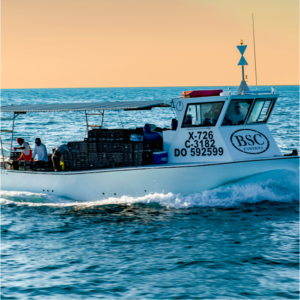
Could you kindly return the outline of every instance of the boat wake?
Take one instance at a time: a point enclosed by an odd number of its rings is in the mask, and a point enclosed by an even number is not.
[[[227,183],[214,189],[188,195],[176,194],[171,193],[163,194],[156,193],[146,195],[142,197],[137,197],[123,196],[119,198],[110,197],[104,200],[93,201],[89,202],[85,201],[75,201],[73,199],[51,195],[26,192],[6,191],[1,191],[0,204],[5,205],[47,206],[57,206],[61,207],[80,206],[87,207],[105,205],[130,205],[139,203],[146,204],[157,204],[161,206],[169,208],[182,209],[196,207],[232,207],[241,205],[258,203],[263,201],[280,202],[290,202],[299,200],[299,174],[291,171],[281,170],[277,170],[258,174]]]

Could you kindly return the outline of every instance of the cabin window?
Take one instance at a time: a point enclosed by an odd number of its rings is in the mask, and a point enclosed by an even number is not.
[[[209,127],[211,126],[215,126],[217,122],[224,103],[225,102],[210,102],[208,103],[201,103],[189,104],[186,111],[184,119],[182,125],[182,127],[198,127],[205,126]]]
[[[265,123],[267,120],[270,114],[275,99],[272,99],[268,98],[266,99],[256,99],[255,104],[254,104],[250,115],[247,121],[247,124],[261,123]]]
[[[230,104],[226,114],[223,121],[222,126],[224,126],[243,125],[253,102],[253,99],[242,100],[237,99],[233,100],[232,100]]]

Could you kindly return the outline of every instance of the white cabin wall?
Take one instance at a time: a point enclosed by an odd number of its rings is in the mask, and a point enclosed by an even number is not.
[[[166,136],[166,143],[164,140],[164,150],[168,152],[169,160],[168,158],[169,163],[189,163],[231,161],[233,160],[219,131],[219,127],[227,110],[228,105],[230,98],[229,96],[217,96],[215,97],[185,98],[173,100],[174,108],[177,115],[178,123],[178,127],[176,131],[164,132],[164,139]],[[224,104],[216,126],[208,127],[201,127],[181,128],[186,110],[188,104],[197,103],[218,102],[224,100]],[[202,149],[199,156],[199,150],[195,150],[197,145]],[[217,154],[214,156],[213,148],[217,148]],[[201,140],[203,147],[201,147]]]
[[[176,134],[176,130],[166,130],[168,131],[163,131],[163,147],[164,151],[169,151],[169,149]]]
[[[245,160],[266,157],[272,157],[282,155],[275,141],[266,124],[239,125],[231,126],[222,126],[222,123],[231,101],[231,99],[252,99],[257,97],[249,95],[241,95],[237,96],[223,96],[179,99],[173,100],[174,107],[178,120],[178,127],[176,131],[163,133],[166,138],[166,145],[164,141],[164,150],[168,152],[170,163],[189,163],[231,161]],[[225,101],[216,126],[210,127],[201,127],[181,128],[186,109],[188,104],[195,103],[217,102],[220,101]],[[194,152],[201,141],[204,138],[205,132],[209,141],[209,147],[203,147],[200,144],[200,148],[206,148],[206,150],[201,149],[200,156],[198,151],[194,156]],[[219,151],[216,155],[206,155],[213,143],[212,139],[215,141],[214,145]],[[278,95],[266,95],[258,97],[263,98],[277,98]],[[214,138],[209,139],[209,135]],[[220,150],[223,149],[223,155]],[[181,105],[177,105],[180,101]]]
[[[220,132],[232,157],[234,161],[276,156],[281,156],[282,154],[266,124],[261,125],[250,125],[224,126],[220,128]]]

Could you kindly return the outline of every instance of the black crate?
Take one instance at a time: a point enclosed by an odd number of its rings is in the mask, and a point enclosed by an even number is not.
[[[91,139],[90,136],[87,140],[88,143],[96,142],[99,140],[95,137],[92,137]]]
[[[105,140],[109,142],[113,142],[114,140],[114,135],[115,137],[114,132],[114,130],[107,130],[106,135],[106,139]]]
[[[88,156],[88,160],[97,160],[98,158],[98,157],[97,153],[89,153]]]
[[[123,161],[123,153],[119,152],[114,152],[112,155],[113,161],[116,163],[122,163]]]
[[[10,159],[12,160],[16,160],[21,157],[22,152],[17,151],[15,152],[11,152]]]
[[[18,161],[18,169],[21,171],[25,171],[32,170],[33,163],[30,161]]]
[[[123,146],[124,152],[132,152],[133,147],[132,144],[133,143],[124,143]]]
[[[79,142],[77,141],[73,142],[68,142],[67,145],[69,148],[75,148],[73,149],[77,148],[78,149],[81,142],[80,140]]]
[[[96,129],[91,129],[93,130],[88,131],[88,139],[91,138],[97,138],[97,134],[98,136],[97,131]]]
[[[85,142],[83,142],[79,144],[80,153],[81,152],[87,152],[88,148],[88,146],[89,144]]]
[[[163,141],[144,141],[143,144],[143,149],[146,150],[151,150],[152,152],[163,151]]]
[[[94,168],[97,169],[102,168],[106,165],[104,164],[99,162],[95,162],[94,164]]]
[[[23,160],[19,160],[21,161],[18,161],[19,168],[21,165],[21,167],[25,167],[25,161]]]
[[[82,157],[81,156],[79,152],[77,153],[72,153],[72,159],[73,161],[78,160]]]
[[[46,170],[47,169],[53,169],[53,165],[52,162],[44,162]]]
[[[143,153],[138,152],[134,152],[133,155],[133,160],[134,162],[139,161],[143,162],[142,161],[143,157]]]
[[[107,152],[111,152],[115,150],[114,149],[113,143],[106,143],[106,150]]]
[[[143,143],[141,142],[135,142],[133,143],[132,144],[132,150],[135,151],[141,151],[142,153],[143,149]]]
[[[102,153],[97,153],[97,156],[98,160],[106,160],[107,156],[107,153],[105,152],[100,152]]]
[[[142,156],[143,158],[143,164],[153,164],[153,153],[151,152],[145,152],[147,151],[143,152]]]
[[[95,142],[90,142],[92,143],[87,143],[87,148],[89,152],[96,151],[97,147],[97,143]]]
[[[65,168],[66,169],[70,169],[72,166],[72,162],[70,161],[66,161],[64,162]]]
[[[61,159],[60,157],[61,161],[64,161],[72,159],[72,154],[70,152],[66,152],[66,150],[61,157]],[[48,155],[48,161],[51,161],[51,157],[50,159]]]
[[[101,142],[97,142],[96,144],[97,152],[102,152],[103,150],[103,143]]]
[[[87,163],[81,163],[80,167],[81,167],[82,170],[86,170],[89,169],[89,164]]]
[[[139,127],[135,129],[131,129],[129,130],[130,134],[134,134],[143,135],[143,127]]]
[[[125,129],[123,129],[123,142],[129,142],[130,140],[131,130]]]
[[[71,148],[70,151],[72,153],[80,153],[80,149],[78,148]]]

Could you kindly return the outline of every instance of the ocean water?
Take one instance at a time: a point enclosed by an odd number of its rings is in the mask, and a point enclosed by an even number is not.
[[[153,194],[138,198],[131,197],[109,198],[103,201],[86,202],[41,194],[1,190],[1,299],[253,299],[299,299],[299,174],[287,171],[273,171],[244,178],[210,190],[190,195],[174,194]],[[169,87],[163,88],[41,89],[1,90],[1,105],[37,103],[57,103],[124,100],[159,100],[179,97],[184,90],[199,89],[199,87]],[[28,114],[19,116],[16,122],[15,137],[22,136],[33,145],[35,137],[40,137],[50,152],[52,148],[64,142],[83,139],[85,132],[85,118],[83,112],[63,113]],[[287,153],[299,148],[299,86],[279,86],[274,88],[280,95],[268,125],[282,152]],[[162,126],[169,126],[174,113],[168,108],[142,112],[106,112],[104,127],[123,128],[142,126],[147,122]],[[2,121],[1,129],[10,129],[10,121]],[[99,124],[97,117],[90,117],[90,124]],[[4,142],[9,142],[10,136],[2,136]],[[270,87],[258,87],[264,91]]]

